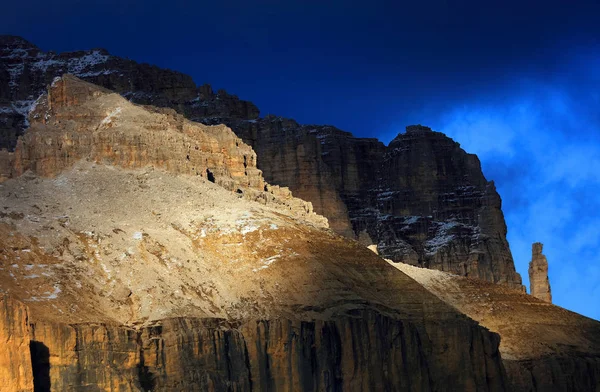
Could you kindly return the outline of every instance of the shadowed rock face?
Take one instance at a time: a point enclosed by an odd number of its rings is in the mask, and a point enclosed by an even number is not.
[[[548,263],[546,258],[542,253],[543,247],[543,243],[534,243],[532,246],[532,259],[529,265],[530,293],[533,296],[547,302],[552,303],[551,289],[548,274]]]
[[[382,256],[392,260],[505,284],[522,291],[521,276],[516,272],[506,236],[507,230],[501,208],[501,200],[493,183],[486,180],[481,171],[480,163],[477,157],[462,150],[458,144],[442,134],[422,126],[410,126],[387,146],[374,139],[355,138],[350,134],[328,126],[300,126],[295,121],[272,117],[267,117],[252,122],[222,119],[258,152],[258,163],[268,181],[289,186],[301,198],[312,201],[316,211],[327,216],[331,227],[339,233],[356,239],[365,245],[376,244]]]
[[[163,320],[147,327],[136,328],[107,324],[84,324],[68,325],[36,321],[31,327],[21,320],[19,327],[30,334],[32,347],[31,358],[25,356],[19,364],[33,363],[34,376],[20,389],[4,383],[3,391],[26,391],[41,390],[80,390],[84,389],[130,391],[205,391],[210,390],[265,391],[312,390],[335,391],[392,390],[421,391],[439,390],[504,391],[507,386],[497,350],[498,337],[472,324],[449,323],[442,334],[436,323],[417,326],[410,322],[395,320],[374,312],[359,313],[329,321],[251,320],[238,325],[219,319],[180,318]],[[0,305],[25,309],[22,305],[12,300],[2,299]],[[444,349],[440,351],[440,339],[444,340]],[[14,353],[11,345],[7,353]],[[464,350],[466,343],[471,350]]]
[[[117,92],[134,102],[172,108],[189,119],[207,124],[226,124],[258,153],[256,164],[267,182],[291,188],[296,196],[311,202],[316,212],[328,218],[330,227],[340,234],[357,239],[366,245],[376,244],[385,258],[506,284],[522,291],[521,277],[516,273],[506,237],[506,227],[501,209],[501,201],[493,184],[484,178],[477,157],[467,153],[449,138],[426,127],[410,126],[386,147],[375,139],[357,138],[332,126],[300,125],[293,120],[272,116],[260,117],[256,106],[222,90],[215,93],[209,85],[197,87],[189,76],[112,56],[102,49],[59,54],[45,53],[21,38],[4,36],[0,41],[0,148],[14,149],[17,138],[28,124],[26,113],[53,78],[67,72]]]

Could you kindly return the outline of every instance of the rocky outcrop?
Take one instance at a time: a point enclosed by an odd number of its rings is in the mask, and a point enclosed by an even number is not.
[[[581,356],[552,356],[530,360],[519,361],[507,360],[503,361],[508,376],[509,384],[514,391],[530,391],[535,392],[540,391],[600,391],[600,357],[582,354]]]
[[[130,328],[116,325],[98,324],[64,325],[66,324],[37,322],[32,325],[31,334],[32,349],[31,360],[34,372],[34,382],[37,390],[46,391],[76,391],[86,388],[94,390],[131,391],[150,390],[142,388],[139,382],[140,376],[140,352],[137,339],[138,334]]]
[[[491,331],[499,334],[501,339],[500,350],[509,381],[509,391],[600,391],[600,322],[587,318],[526,294],[515,291],[502,286],[436,271],[389,262],[416,280],[440,299],[472,318]]]
[[[530,294],[535,297],[547,302],[552,303],[551,289],[548,274],[548,263],[546,257],[542,254],[543,248],[543,243],[532,243],[532,259],[529,266]]]
[[[26,307],[22,304],[4,295],[2,290],[0,290],[0,387],[3,391],[20,392],[33,392],[33,375],[30,358],[28,313]]]
[[[45,53],[20,37],[1,38],[0,66],[7,71],[3,80],[0,76],[0,87],[6,100],[0,102],[0,147],[15,148],[17,137],[28,124],[26,114],[45,87],[55,77],[67,72],[117,92],[133,102],[171,108],[189,119],[211,125],[226,124],[257,153],[256,164],[267,182],[287,187],[298,197],[311,202],[316,212],[328,218],[330,227],[338,233],[358,240],[365,245],[376,244],[384,258],[479,278],[524,290],[515,268],[506,238],[506,227],[501,209],[501,201],[492,182],[488,182],[483,175],[477,157],[467,153],[456,143],[442,134],[421,126],[410,126],[387,146],[374,139],[357,138],[332,126],[300,125],[293,120],[272,116],[260,117],[257,107],[221,90],[215,93],[209,85],[197,87],[189,76],[112,56],[102,49],[61,54]],[[0,176],[5,175],[7,169],[0,166]]]
[[[257,151],[260,165],[267,180],[299,190],[298,196],[313,201],[315,209],[329,218],[330,226],[340,233],[357,239],[365,245],[376,244],[382,256],[393,260],[505,284],[522,291],[521,276],[516,272],[506,236],[507,230],[501,208],[501,200],[492,181],[488,182],[483,175],[477,157],[462,150],[458,144],[442,134],[422,126],[410,126],[387,146],[374,139],[360,139],[333,127],[301,126],[290,120],[269,117],[252,123],[234,122],[233,129]]]

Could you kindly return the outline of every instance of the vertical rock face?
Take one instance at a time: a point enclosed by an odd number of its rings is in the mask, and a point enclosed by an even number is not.
[[[444,135],[422,126],[410,126],[387,146],[375,139],[359,138],[331,126],[301,125],[293,120],[272,116],[260,117],[256,106],[222,90],[215,93],[209,85],[196,86],[190,76],[112,56],[102,49],[59,54],[46,53],[21,38],[3,36],[0,40],[0,148],[15,149],[17,138],[29,124],[27,114],[45,87],[55,77],[67,72],[117,92],[133,102],[171,108],[189,119],[210,125],[225,124],[257,152],[256,163],[267,182],[287,187],[297,196],[312,203],[316,212],[328,218],[330,227],[340,234],[358,240],[365,245],[376,244],[384,257],[392,260],[479,278],[523,290],[520,277],[516,272],[506,237],[506,227],[501,209],[501,201],[492,181],[488,182],[483,175],[477,157],[462,150],[459,145]],[[8,168],[0,166],[0,179],[7,176]]]
[[[0,337],[11,344],[0,346],[0,358],[8,358],[6,376],[9,391],[35,390],[100,391],[179,390],[204,391],[309,390],[342,391],[388,390],[441,391],[502,391],[510,388],[499,350],[499,336],[482,327],[358,244],[324,229],[324,222],[311,214],[307,205],[263,181],[252,150],[223,126],[212,127],[190,123],[171,110],[139,107],[112,93],[70,76],[53,81],[48,95],[37,100],[28,117],[32,127],[18,141],[14,152],[4,152],[6,178],[0,193],[3,209],[0,215],[0,290],[27,302],[36,313],[29,323],[23,306],[9,305],[0,315],[7,330]],[[314,151],[330,159],[321,167],[347,210],[351,230],[363,243],[382,242],[378,229],[392,221],[388,235],[395,241],[404,238],[421,266],[428,262],[419,246],[439,246],[452,252],[436,268],[456,269],[456,255],[468,248],[470,255],[482,243],[492,248],[490,238],[476,238],[474,224],[488,237],[503,229],[498,196],[479,170],[479,162],[446,137],[418,125],[386,147],[373,140],[359,140],[331,127],[307,128],[301,143],[289,138],[298,159],[278,174],[302,183],[314,177],[302,168],[314,162]],[[571,385],[593,385],[596,363],[575,362],[578,377],[567,377],[569,362],[554,371],[551,362],[535,372],[565,379]],[[484,258],[475,260],[479,277],[502,282],[498,260]],[[511,371],[514,385],[535,385],[538,376],[519,369]],[[416,223],[425,224],[411,244],[408,227]],[[428,157],[422,161],[411,156],[411,150]],[[487,297],[480,289],[468,298]],[[510,288],[488,284],[515,296]],[[461,190],[463,198],[445,200]],[[351,206],[351,199],[372,207]],[[465,279],[476,286],[485,286],[479,281]],[[572,384],[588,375],[589,382]],[[311,150],[303,148],[316,140]],[[370,189],[385,183],[387,188]]]
[[[94,324],[69,325],[63,324],[38,322],[33,324],[31,332],[32,350],[31,360],[34,372],[36,390],[47,391],[77,391],[87,387],[93,390],[124,391],[140,391],[139,376],[139,358],[140,352],[136,332],[130,328],[116,325]]]
[[[392,260],[510,285],[520,289],[520,276],[516,273],[506,238],[506,228],[501,208],[501,202],[493,183],[486,180],[482,173],[479,161],[475,155],[468,154],[454,141],[442,134],[422,126],[411,126],[387,146],[379,165],[378,181],[364,185],[358,196],[358,200],[369,200],[373,204],[360,207],[354,201],[351,215],[356,232],[366,231],[378,244],[378,249],[383,256]],[[349,203],[356,194],[351,196],[346,193]]]
[[[437,390],[492,391],[506,391],[506,377],[497,351],[498,337],[478,327],[462,322],[441,325],[434,323],[424,326],[396,320],[371,312],[329,321],[254,320],[234,325],[223,320],[187,318],[167,319],[148,327],[138,329],[100,324],[64,325],[38,322],[34,325],[32,340],[46,351],[32,351],[32,360],[36,376],[36,389],[58,391],[83,389],[125,391],[224,391],[355,391],[388,390],[425,391]]]
[[[548,263],[546,258],[542,253],[543,247],[543,243],[532,243],[532,259],[529,265],[530,293],[533,296],[547,302],[552,303],[551,289],[548,274]]]
[[[555,357],[551,356],[539,359],[522,361],[504,360],[504,364],[512,391],[531,391],[535,392],[550,391],[600,391],[600,356],[584,356],[580,357]]]
[[[30,358],[28,313],[26,307],[20,302],[12,300],[4,295],[0,295],[0,388],[2,391],[19,392],[33,392],[33,375]]]

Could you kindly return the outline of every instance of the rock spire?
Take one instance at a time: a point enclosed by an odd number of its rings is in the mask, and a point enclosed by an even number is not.
[[[542,243],[537,242],[532,244],[532,259],[529,264],[530,294],[535,297],[547,302],[552,303],[551,289],[548,274],[548,263],[545,255],[542,254],[543,247]]]

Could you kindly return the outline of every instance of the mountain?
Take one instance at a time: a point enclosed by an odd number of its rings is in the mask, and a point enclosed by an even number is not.
[[[376,244],[381,254],[388,259],[504,284],[522,291],[521,276],[516,272],[506,236],[507,229],[501,208],[501,200],[493,184],[484,177],[477,157],[462,150],[458,144],[442,134],[423,126],[410,126],[387,146],[375,139],[357,138],[332,126],[301,125],[293,120],[272,116],[260,117],[256,106],[222,90],[215,93],[209,85],[196,86],[191,77],[180,73],[116,57],[101,49],[58,54],[43,51],[20,37],[4,36],[0,38],[0,148],[15,149],[18,137],[28,125],[27,112],[56,76],[68,73],[116,92],[135,103],[173,109],[188,119],[210,125],[225,124],[257,153],[257,165],[267,182],[287,187],[297,196],[312,203],[315,211],[328,219],[330,227],[338,233],[367,245]]]
[[[14,150],[0,153],[0,341],[0,385],[8,391],[89,390],[137,391],[306,390],[343,391],[388,390],[432,391],[600,390],[600,323],[566,311],[507,286],[383,260],[359,242],[335,233],[309,203],[295,198],[289,190],[268,183],[257,168],[255,151],[224,125],[205,125],[187,120],[172,109],[138,105],[106,89],[67,75],[54,79],[29,110],[27,131],[17,139]],[[445,138],[425,128],[407,132],[425,133],[425,137]]]
[[[55,390],[183,390],[190,391],[311,390],[342,391],[407,389],[419,391],[451,389],[493,391],[506,389],[507,379],[498,349],[499,337],[448,305],[358,243],[334,233],[306,204],[288,193],[271,192],[255,167],[252,150],[224,126],[209,126],[190,122],[172,111],[135,105],[117,94],[68,75],[55,80],[29,114],[30,127],[18,141],[14,152],[2,155],[10,172],[0,186],[0,283],[0,337],[5,344],[0,348],[1,380],[10,391]]]

